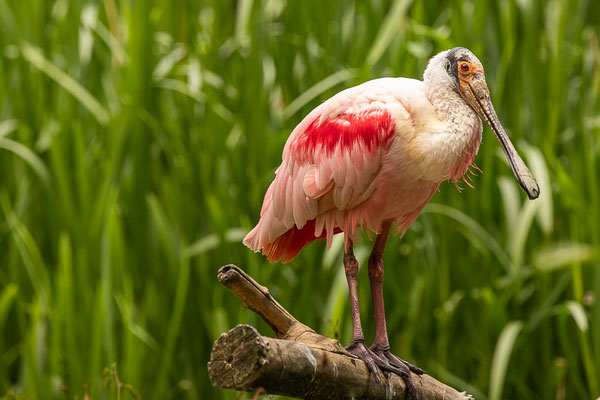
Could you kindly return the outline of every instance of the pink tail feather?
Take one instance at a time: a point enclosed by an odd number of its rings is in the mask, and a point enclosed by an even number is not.
[[[284,233],[271,242],[263,245],[259,244],[257,240],[260,228],[260,224],[251,231],[242,242],[247,246],[256,252],[261,251],[267,257],[268,261],[272,263],[280,261],[284,263],[288,263],[306,246],[313,241],[326,238],[326,233],[324,230],[320,237],[315,236],[315,220],[309,220],[300,230],[295,226]],[[335,227],[334,234],[340,233],[341,229]]]

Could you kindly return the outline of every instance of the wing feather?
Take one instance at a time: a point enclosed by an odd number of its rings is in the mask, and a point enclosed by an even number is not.
[[[379,107],[368,107],[361,111],[353,113],[344,113],[323,119],[320,115],[316,115],[303,131],[296,135],[294,140],[287,143],[283,162],[289,165],[293,164],[292,175],[288,179],[295,182],[293,188],[286,188],[294,191],[292,210],[296,227],[301,228],[308,220],[330,210],[335,214],[333,219],[328,218],[324,224],[328,239],[331,229],[344,226],[344,211],[351,209],[365,200],[372,191],[372,183],[381,166],[381,158],[383,153],[388,150],[395,135],[395,120],[387,109]],[[314,235],[322,233],[322,224],[318,217]],[[313,212],[308,213],[308,208],[312,208]],[[305,197],[300,196],[299,189]],[[283,168],[287,172],[291,168]]]
[[[280,166],[276,172],[276,177],[269,189],[273,188],[273,191],[275,195],[272,201],[273,205],[273,210],[274,216],[278,219],[283,219],[285,212],[285,193],[287,182],[289,175],[281,172],[283,170]],[[261,216],[263,215],[261,212]],[[264,212],[264,205],[263,210]]]
[[[273,258],[290,259],[294,255],[279,247],[285,245],[276,241],[288,233],[306,238],[303,227],[314,231],[315,238],[326,237],[329,245],[334,234],[344,229],[349,229],[353,232],[363,218],[347,212],[369,198],[375,188],[374,182],[381,167],[383,156],[389,149],[398,130],[410,115],[400,98],[405,95],[393,91],[406,85],[406,93],[411,93],[419,85],[418,81],[380,79],[342,91],[313,110],[293,131],[285,145],[281,165],[276,172],[276,178],[268,190],[269,200],[265,199],[259,223],[243,242],[256,251],[267,248]],[[296,252],[302,247],[294,246]]]

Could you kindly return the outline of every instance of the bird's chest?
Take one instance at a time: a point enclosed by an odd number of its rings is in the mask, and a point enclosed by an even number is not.
[[[462,113],[457,113],[454,117],[444,121],[431,121],[422,125],[420,129],[416,129],[413,136],[404,149],[410,162],[409,169],[419,178],[427,181],[438,182],[449,180],[459,180],[467,170],[479,148],[481,141],[482,125],[480,120],[476,114],[470,110],[466,110]]]

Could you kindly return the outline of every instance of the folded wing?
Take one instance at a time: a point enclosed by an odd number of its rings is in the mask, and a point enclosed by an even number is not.
[[[314,240],[327,237],[329,246],[333,234],[343,231],[354,230],[361,222],[352,220],[351,210],[367,199],[375,188],[373,183],[395,135],[399,102],[391,100],[393,107],[385,103],[372,101],[362,85],[339,93],[312,111],[293,131],[284,148],[282,163],[276,172],[276,177],[268,189],[261,212],[261,219],[258,224],[244,239],[244,244],[255,251],[263,251],[271,262],[281,260],[290,261],[302,247]]]

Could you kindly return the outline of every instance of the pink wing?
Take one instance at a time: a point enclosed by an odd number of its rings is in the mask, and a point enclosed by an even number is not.
[[[261,219],[258,224],[244,239],[244,244],[256,251],[262,250],[271,262],[282,260],[288,262],[307,244],[316,239],[327,237],[329,246],[334,234],[343,231],[352,232],[362,222],[353,220],[349,211],[367,199],[375,188],[373,182],[381,166],[382,158],[389,149],[395,135],[395,120],[385,103],[374,103],[362,85],[342,92],[315,109],[293,131],[284,148],[282,163],[276,172],[276,177],[267,191],[261,212]]]

